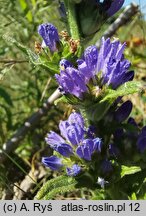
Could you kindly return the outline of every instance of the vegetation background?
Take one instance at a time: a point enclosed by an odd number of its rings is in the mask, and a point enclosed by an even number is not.
[[[35,52],[35,42],[42,41],[37,32],[37,28],[39,24],[48,22],[52,23],[57,27],[59,31],[65,30],[65,26],[61,18],[58,10],[59,4],[57,0],[0,0],[0,88],[0,149],[3,145],[24,122],[30,116],[36,111],[52,93],[56,89],[57,85],[54,80],[50,77],[48,71],[40,67],[33,66],[21,48],[12,43],[12,38]],[[50,179],[56,175],[51,171],[46,170],[41,163],[41,155],[51,155],[51,151],[46,145],[44,138],[47,132],[51,130],[58,130],[57,126],[60,119],[65,119],[73,107],[62,105],[56,106],[52,106],[49,111],[34,128],[30,130],[26,137],[21,142],[16,150],[7,156],[7,160],[0,165],[0,199],[33,199],[36,192],[46,179]],[[136,80],[146,80],[146,23],[141,13],[138,13],[129,23],[118,30],[114,36],[120,38],[121,41],[127,41],[127,48],[125,53],[126,57],[130,60],[135,71]],[[132,115],[136,118],[140,126],[146,125],[146,94],[140,97],[136,95],[130,99],[133,101],[134,107]],[[106,22],[100,31],[91,41],[87,41],[86,45],[97,41],[110,24],[115,20],[118,15]],[[67,194],[70,198],[81,197],[80,190],[75,193]],[[90,197],[90,192],[83,191],[82,197]],[[57,199],[64,199],[60,195]]]

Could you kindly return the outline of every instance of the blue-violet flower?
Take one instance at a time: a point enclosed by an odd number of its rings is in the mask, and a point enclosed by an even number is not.
[[[60,74],[55,75],[57,81],[60,87],[62,93],[67,94],[71,94],[81,99],[83,98],[84,93],[88,93],[90,88],[89,81],[92,80],[95,89],[100,82],[100,86],[105,85],[109,85],[114,89],[115,89],[126,82],[132,80],[134,76],[134,71],[129,71],[130,63],[128,60],[124,59],[123,53],[126,44],[121,44],[117,39],[111,42],[109,38],[107,39],[102,38],[101,42],[101,46],[99,52],[96,46],[91,46],[86,49],[83,55],[82,59],[77,60],[78,66],[77,68],[73,67],[67,60],[63,65],[63,71],[61,68]],[[97,85],[97,78],[99,81]],[[99,74],[100,80],[98,79]]]
[[[47,23],[39,25],[38,30],[38,32],[43,39],[42,46],[48,46],[51,52],[54,52],[58,50],[57,47],[58,42],[59,44],[59,37],[57,29],[55,26],[49,23]]]
[[[71,168],[67,167],[66,170],[68,176],[77,176],[81,171],[81,167],[76,164],[74,164]]]
[[[47,143],[53,150],[57,152],[63,157],[62,162],[60,161],[58,157],[54,156],[52,156],[48,158],[43,158],[43,163],[47,166],[54,170],[56,170],[63,166],[64,166],[68,165],[66,169],[67,174],[71,176],[76,176],[81,170],[80,166],[84,164],[81,163],[72,165],[73,163],[72,159],[70,161],[69,158],[77,158],[75,159],[78,161],[83,161],[79,159],[83,159],[87,161],[91,161],[92,159],[92,154],[95,152],[100,153],[102,148],[102,143],[100,138],[96,137],[91,138],[90,136],[88,139],[88,134],[89,128],[86,128],[85,125],[83,118],[79,113],[74,112],[69,116],[68,120],[59,122],[59,127],[61,134],[61,136],[56,133],[52,131],[48,133],[46,138],[45,139]]]
[[[63,165],[60,158],[59,158],[55,156],[51,156],[49,157],[43,157],[42,159],[42,163],[46,166],[53,170],[59,170]]]

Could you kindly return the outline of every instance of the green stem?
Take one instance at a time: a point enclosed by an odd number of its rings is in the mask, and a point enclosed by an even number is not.
[[[86,109],[84,108],[80,108],[79,110],[84,119],[86,127],[88,127],[92,124],[90,124],[90,120],[88,119]]]
[[[77,21],[75,7],[75,3],[69,0],[64,0],[64,2],[67,12],[68,17],[68,21],[70,32],[72,39],[76,40],[80,39],[80,35],[79,33]]]

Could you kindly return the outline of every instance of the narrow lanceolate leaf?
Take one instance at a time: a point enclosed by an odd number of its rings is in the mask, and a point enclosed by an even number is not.
[[[117,98],[120,96],[123,96],[131,94],[137,93],[142,91],[143,87],[142,83],[137,81],[130,81],[126,83],[121,86],[115,90],[109,89],[105,92],[105,96],[103,98],[100,102],[102,102],[107,101],[112,102]]]
[[[75,190],[76,188],[75,187],[75,183],[65,186],[59,187],[54,189],[44,197],[41,199],[46,200],[50,200],[54,198],[59,194],[59,195],[63,194],[62,195],[67,192],[71,192]]]
[[[68,185],[73,184],[75,180],[67,176],[60,176],[58,177],[57,177],[46,182],[43,186],[38,192],[35,198],[39,200],[43,199],[48,194],[53,190],[57,188],[65,186],[66,187]]]
[[[134,174],[141,171],[141,168],[137,166],[133,166],[129,167],[123,165],[122,168],[121,174],[121,178],[125,176],[125,175],[129,175]]]

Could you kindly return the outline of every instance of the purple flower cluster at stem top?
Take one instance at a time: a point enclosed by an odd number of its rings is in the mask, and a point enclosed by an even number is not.
[[[77,160],[81,160],[82,159],[87,161],[91,161],[92,159],[92,154],[95,152],[99,153],[101,152],[102,144],[101,139],[97,137],[88,138],[87,135],[89,131],[90,130],[85,128],[84,121],[82,117],[79,113],[74,112],[69,116],[68,120],[60,122],[59,127],[61,134],[61,136],[56,133],[52,131],[51,132],[47,134],[46,141],[52,149],[53,149],[65,158],[69,158],[73,156],[77,158]],[[45,165],[53,170],[57,170],[61,168],[64,166],[63,162],[64,161],[59,158],[55,156],[50,156],[52,157],[45,157],[41,160]],[[66,171],[69,176],[76,176],[81,171],[81,167],[77,164],[71,164],[71,167],[67,167]]]
[[[56,74],[55,76],[62,92],[66,94],[71,94],[81,99],[83,98],[83,94],[89,92],[89,81],[93,79],[94,86],[96,86],[96,80],[100,74],[100,85],[106,85],[110,86],[115,89],[126,82],[132,80],[134,76],[134,72],[129,70],[130,66],[130,62],[124,58],[123,52],[125,48],[125,43],[121,44],[117,39],[111,42],[109,38],[107,39],[102,38],[100,50],[98,50],[96,46],[89,46],[85,51],[83,55],[82,59],[77,60],[78,65],[77,69],[68,61],[64,59],[60,61],[61,69],[60,74]]]

